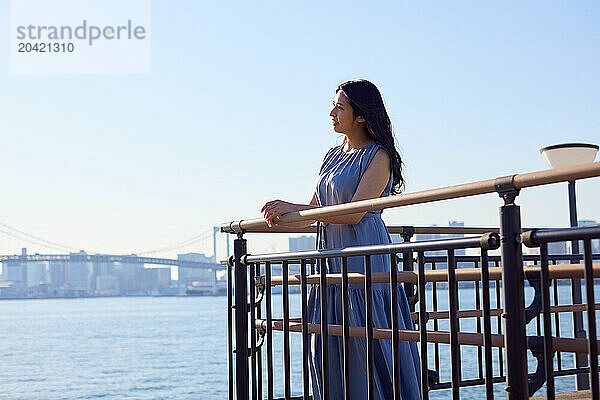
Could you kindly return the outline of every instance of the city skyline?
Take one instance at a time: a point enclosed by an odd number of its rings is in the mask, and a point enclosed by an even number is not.
[[[186,293],[217,294],[224,294],[224,286],[225,272],[220,269],[202,269],[179,267],[147,267],[143,264],[130,264],[108,261],[109,255],[99,255],[96,261],[77,261],[78,256],[88,256],[84,250],[77,253],[71,253],[69,260],[42,262],[38,261],[2,263],[0,278],[0,298],[24,298],[142,295],[182,295]],[[315,235],[289,235],[287,251],[293,252],[311,250],[315,249]],[[212,255],[195,252],[177,254],[177,261],[184,262],[190,261],[209,264],[217,263],[214,252],[216,245],[215,241]],[[464,234],[417,234],[410,240],[415,241],[438,240],[464,237]],[[549,244],[549,254],[571,254],[571,242],[556,242]],[[583,227],[600,225],[600,222],[592,220],[578,220],[578,226]],[[593,254],[600,254],[600,239],[595,239],[591,242]],[[465,226],[463,221],[452,220],[447,222],[447,226],[460,228]],[[428,251],[424,256],[445,256],[445,251]],[[400,243],[404,241],[400,234],[391,234],[392,243]],[[463,249],[455,250],[455,256],[473,255]],[[524,254],[539,254],[539,249],[524,248]],[[281,275],[281,265],[273,265],[273,275]],[[299,274],[299,268],[296,264],[289,268],[289,274]],[[23,247],[21,257],[27,257],[27,249]],[[459,263],[458,267],[472,267],[469,263],[463,264]],[[437,268],[445,268],[445,262],[439,262]]]
[[[46,261],[34,261],[28,259],[27,249],[23,248],[21,254],[14,261],[3,260],[0,278],[0,298],[55,298],[101,296],[162,295],[185,295],[192,289],[198,294],[225,294],[223,266],[215,263],[214,257],[209,257],[199,253],[191,253],[179,254],[176,260],[146,260],[131,256],[119,257],[108,255],[89,255],[84,251],[69,254],[65,257],[55,256]],[[177,261],[177,267],[148,267],[148,261],[164,263],[171,261]],[[45,258],[34,254],[34,260],[39,260]]]

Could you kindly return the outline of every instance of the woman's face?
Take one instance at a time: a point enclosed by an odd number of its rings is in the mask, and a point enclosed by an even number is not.
[[[354,112],[344,92],[340,90],[337,92],[333,102],[333,108],[330,113],[332,120],[334,132],[346,134],[357,128],[363,117],[354,118]]]

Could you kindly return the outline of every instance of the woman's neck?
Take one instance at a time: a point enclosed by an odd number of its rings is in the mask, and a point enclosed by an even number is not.
[[[362,148],[370,144],[373,140],[371,136],[368,133],[366,129],[362,129],[362,130],[346,134],[345,143],[343,149],[346,153]]]

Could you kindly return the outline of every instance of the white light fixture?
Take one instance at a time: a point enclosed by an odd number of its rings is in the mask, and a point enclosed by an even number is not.
[[[599,145],[580,143],[566,143],[545,147],[540,149],[540,153],[550,168],[560,168],[580,164],[593,162],[599,149]]]

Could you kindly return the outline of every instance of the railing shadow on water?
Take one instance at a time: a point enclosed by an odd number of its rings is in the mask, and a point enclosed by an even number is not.
[[[600,254],[592,254],[592,239],[600,239],[600,227],[550,229],[521,228],[520,208],[515,202],[520,190],[531,187],[600,176],[600,162],[516,175],[449,187],[307,210],[283,215],[282,224],[382,209],[494,193],[501,197],[499,228],[388,227],[389,232],[403,235],[404,243],[297,252],[249,255],[244,235],[251,233],[284,233],[315,232],[315,226],[304,228],[267,227],[263,219],[238,220],[221,225],[221,231],[237,235],[234,245],[234,255],[221,263],[228,265],[228,327],[229,399],[268,399],[310,399],[309,342],[311,335],[318,339],[323,350],[320,363],[323,398],[329,398],[327,351],[331,336],[341,338],[344,399],[352,398],[349,388],[351,363],[348,348],[351,338],[363,338],[366,343],[367,398],[374,399],[373,378],[374,343],[377,339],[391,341],[393,399],[401,399],[399,348],[402,341],[419,342],[421,397],[426,400],[437,391],[449,390],[453,399],[459,399],[466,388],[480,385],[487,399],[494,399],[494,384],[503,382],[507,399],[524,399],[542,393],[549,399],[555,399],[555,377],[576,376],[578,393],[596,399],[600,398],[596,309],[600,307],[594,297],[594,278],[600,278]],[[321,321],[326,321],[328,285],[339,285],[341,292],[342,323],[311,323],[308,318],[309,288],[319,293]],[[391,329],[374,326],[372,289],[376,284],[385,284],[390,292]],[[352,284],[364,288],[365,326],[349,326],[348,291]],[[290,338],[294,332],[301,336],[301,387],[292,387],[292,377],[300,373],[291,369]],[[416,329],[398,329],[398,290],[405,290]],[[563,241],[583,241],[583,254],[548,255],[548,244]],[[410,241],[414,233],[472,234],[476,236],[428,241]],[[274,344],[281,345],[283,383],[280,388],[275,385]],[[382,254],[389,255],[389,272],[371,272],[371,257]],[[290,317],[290,288],[300,287],[299,317]],[[347,272],[349,257],[363,259],[364,273]],[[569,281],[571,292],[570,301],[559,301],[559,282]],[[327,273],[324,266],[329,259],[341,259],[341,273]],[[275,317],[273,299],[281,297],[281,317]],[[523,246],[539,248],[539,254],[522,255]],[[465,292],[473,296],[467,308],[460,307]],[[290,275],[290,266],[299,267],[298,274]],[[585,299],[577,297],[583,284]],[[574,360],[574,367],[565,366],[566,360]],[[281,332],[282,340],[275,340],[275,332]],[[274,295],[273,289],[279,287],[282,295]],[[280,275],[274,276],[274,267],[281,270]],[[529,373],[528,362],[535,370]],[[571,324],[565,332],[565,321]]]

